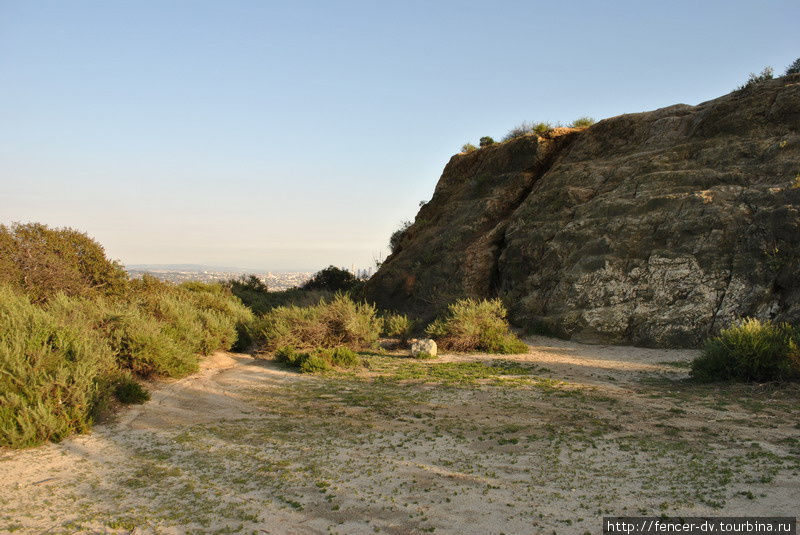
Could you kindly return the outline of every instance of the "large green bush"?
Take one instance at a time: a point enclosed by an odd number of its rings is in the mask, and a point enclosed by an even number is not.
[[[153,375],[179,377],[197,370],[200,356],[219,349],[229,349],[243,332],[250,332],[254,315],[226,287],[216,284],[189,283],[177,286],[148,277],[131,282],[117,264],[106,260],[101,247],[82,233],[66,229],[52,230],[40,224],[0,226],[0,446],[24,447],[89,429],[95,414],[104,406],[112,391],[125,400],[144,399],[145,393],[131,383],[131,372],[143,377]]]
[[[0,283],[5,283],[23,291],[35,302],[42,302],[60,292],[70,296],[83,295],[96,295],[119,296],[125,293],[128,280],[127,274],[119,264],[106,259],[103,247],[83,233],[69,228],[53,229],[38,223],[27,224],[0,225]]]
[[[303,350],[344,346],[354,349],[370,347],[376,342],[382,330],[382,321],[373,305],[356,302],[348,294],[337,293],[329,302],[321,301],[316,305],[304,307],[293,306],[277,307],[261,317],[258,323],[258,335],[266,350],[272,351],[280,347],[287,346]]]
[[[473,351],[477,350],[500,354],[523,353],[528,351],[528,346],[511,332],[506,318],[507,312],[500,299],[484,300],[462,299],[450,305],[446,314],[429,325],[425,331],[442,349],[460,351]]]
[[[702,381],[733,380],[746,381],[787,381],[800,379],[800,330],[785,323],[777,323],[752,319],[746,319],[720,332],[720,333],[706,342],[702,355],[692,362],[691,375],[695,378]]]
[[[81,306],[75,307],[74,313],[64,314],[71,308],[72,300],[62,295],[54,296],[54,302],[44,307],[32,303],[29,298],[7,286],[0,286],[0,445],[15,447],[26,447],[50,440],[57,441],[71,434],[87,430],[91,424],[96,408],[104,403],[115,367],[114,354],[101,332],[92,328],[91,319],[84,314]]]

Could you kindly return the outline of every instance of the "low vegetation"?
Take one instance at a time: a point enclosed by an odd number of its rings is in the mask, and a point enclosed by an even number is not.
[[[332,348],[343,346],[356,350],[372,347],[378,339],[383,327],[383,323],[374,306],[369,304],[355,301],[348,294],[338,293],[328,301],[321,301],[315,305],[303,307],[293,305],[276,307],[257,320],[256,335],[265,351],[273,351],[282,347],[289,347],[301,350],[315,350],[319,348]]]
[[[142,402],[147,394],[134,377],[164,376],[180,377],[196,370],[201,355],[233,347],[254,316],[227,288],[217,284],[188,283],[177,286],[149,277],[131,281],[119,265],[106,259],[101,246],[83,234],[70,229],[51,229],[43,225],[32,224],[1,227],[0,308],[0,446],[25,447],[87,430],[113,394],[122,402]]]
[[[488,136],[484,136],[479,139],[479,144],[480,148],[492,145],[496,143],[494,139],[492,137]]]
[[[788,66],[786,70],[785,75],[789,75],[796,74],[800,73],[800,58],[797,58],[792,64]]]
[[[476,146],[470,143],[465,143],[461,148],[461,153],[469,153],[474,151],[478,149],[477,148]]]
[[[747,81],[742,85],[737,88],[737,91],[740,91],[748,89],[762,83],[773,79],[774,72],[773,68],[768,66],[763,69],[760,74],[751,73]]]
[[[692,362],[691,373],[694,378],[704,382],[728,380],[747,381],[793,381],[800,380],[800,330],[788,324],[754,319],[745,319],[733,326],[721,331],[719,335],[708,340],[705,345],[702,355]]]
[[[319,348],[311,351],[299,351],[292,347],[288,346],[284,346],[275,351],[275,358],[280,362],[296,368],[305,373],[315,373],[327,371],[336,368],[351,368],[356,367],[361,364],[361,359],[357,353],[347,347],[341,346],[334,348],[323,349]]]
[[[595,121],[592,117],[585,116],[574,120],[570,126],[573,128],[584,128],[594,125]]]
[[[402,344],[406,344],[413,333],[414,327],[414,321],[410,319],[407,315],[388,313],[384,319],[384,334],[389,337],[398,339]]]
[[[441,349],[460,351],[483,351],[502,354],[524,353],[528,351],[527,345],[511,332],[506,318],[507,312],[502,302],[498,299],[477,301],[472,299],[463,299],[449,306],[446,314],[429,325],[426,330],[426,334],[435,340]]]
[[[393,232],[390,238],[389,244],[391,253],[399,252],[401,243],[402,242],[407,230],[411,227],[413,223],[407,220],[402,222],[400,228]]]

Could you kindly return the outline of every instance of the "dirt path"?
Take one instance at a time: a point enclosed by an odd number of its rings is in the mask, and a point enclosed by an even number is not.
[[[306,377],[248,356],[219,353],[206,359],[199,374],[156,388],[148,404],[123,411],[115,422],[97,426],[91,434],[27,451],[0,451],[0,532],[35,533],[496,533],[597,533],[602,515],[675,514],[798,515],[800,490],[800,391],[795,386],[700,386],[684,381],[693,352],[584,345],[536,337],[528,340],[532,351],[519,356],[451,355],[424,362],[389,356],[370,356],[365,372]]]

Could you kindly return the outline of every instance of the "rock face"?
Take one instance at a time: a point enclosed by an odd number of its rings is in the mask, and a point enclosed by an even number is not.
[[[603,120],[587,129],[558,129],[542,137],[532,135],[451,157],[430,201],[424,205],[396,248],[367,285],[367,296],[381,305],[430,318],[458,297],[501,297],[509,309],[512,321],[523,328],[588,341],[656,346],[691,347],[738,318],[747,316],[797,322],[800,318],[800,74],[773,80],[696,106],[681,105]]]

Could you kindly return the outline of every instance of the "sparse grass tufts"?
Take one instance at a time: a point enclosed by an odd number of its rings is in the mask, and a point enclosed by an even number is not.
[[[500,354],[523,353],[528,351],[528,346],[512,333],[506,320],[507,312],[502,302],[498,299],[477,301],[472,299],[464,299],[450,305],[445,316],[436,320],[427,327],[426,332],[430,337],[435,339],[440,347],[447,350],[464,351],[473,351],[477,350]]]
[[[702,355],[692,362],[691,375],[698,380],[706,382],[724,380],[753,381],[787,381],[800,379],[800,333],[798,329],[784,323],[776,323],[754,319],[746,319],[729,328],[722,330],[719,335],[708,340],[705,345]]]

